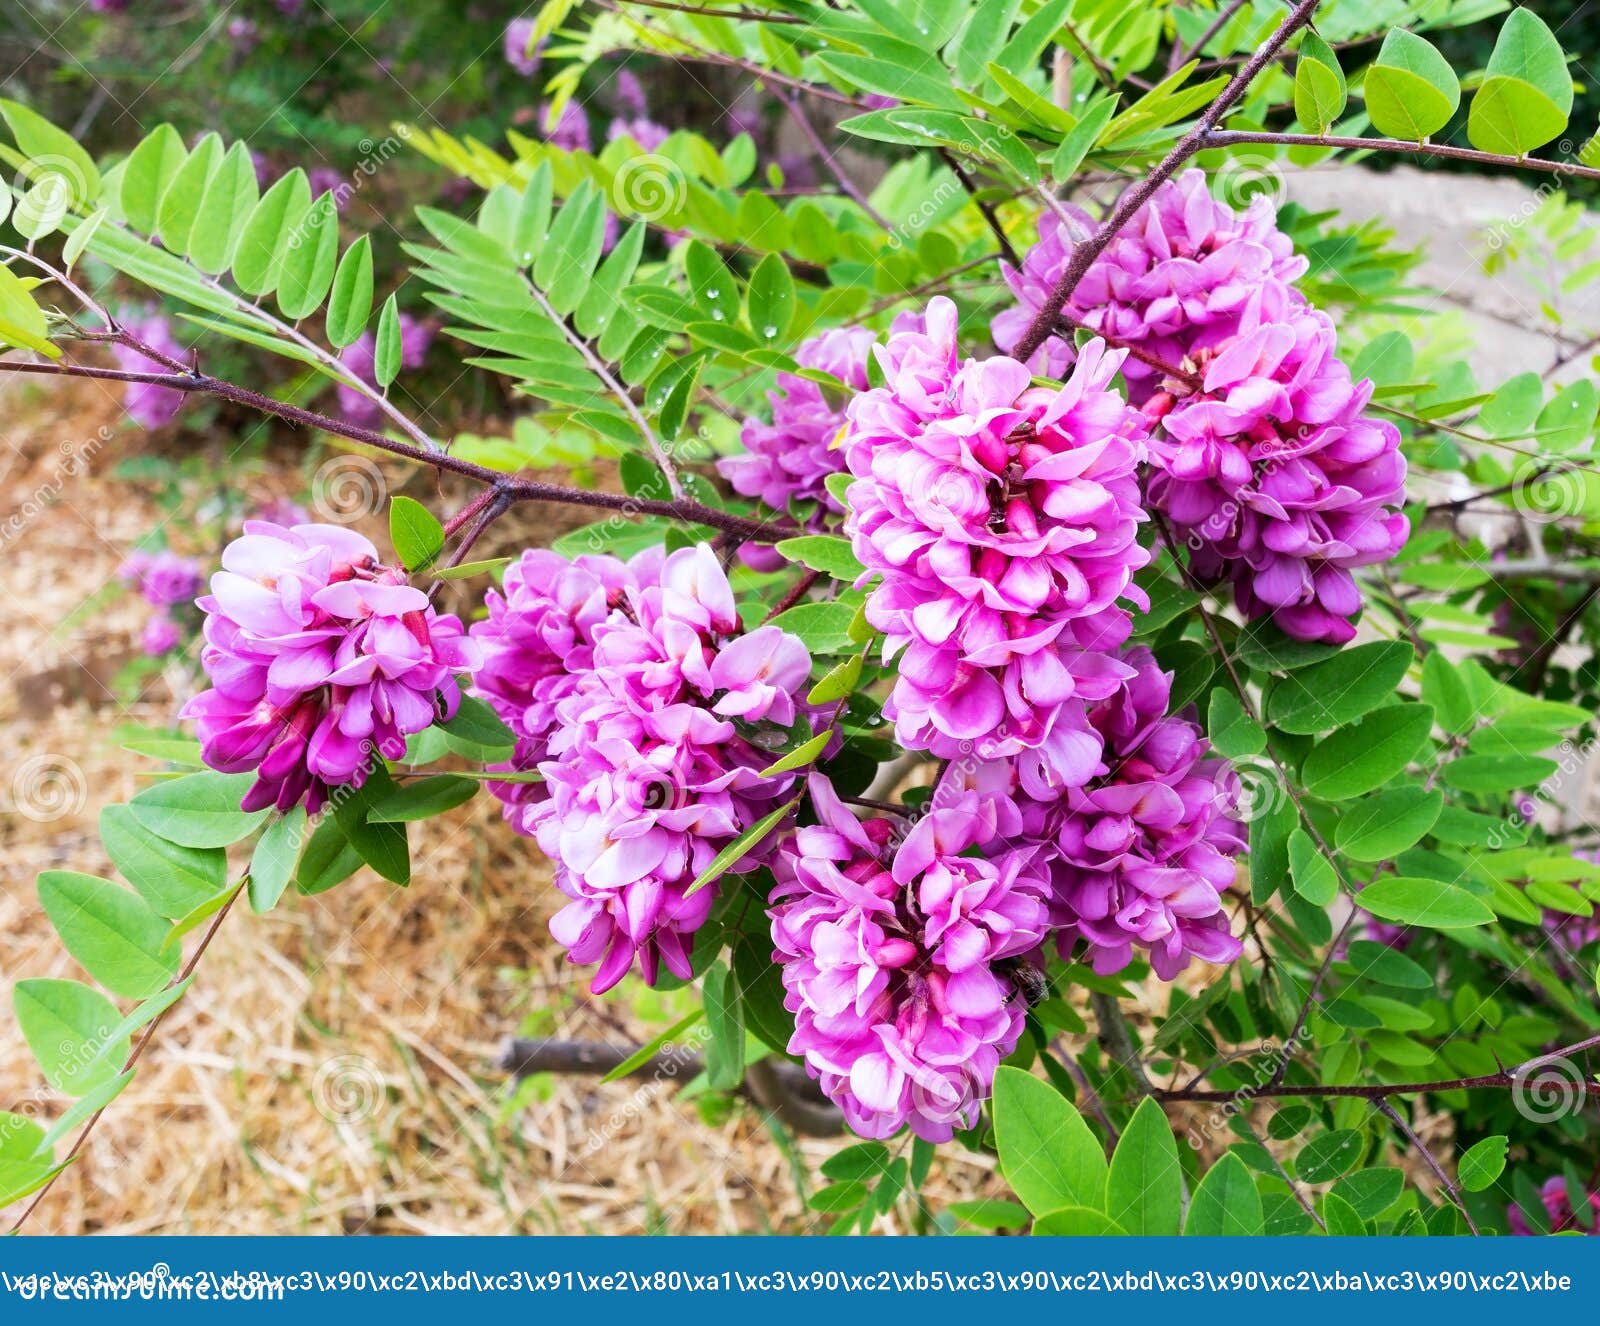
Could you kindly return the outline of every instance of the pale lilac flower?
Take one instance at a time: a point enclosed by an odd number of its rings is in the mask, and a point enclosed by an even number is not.
[[[938,1142],[975,1123],[999,1065],[1020,1039],[1025,1005],[1012,966],[1033,962],[1046,928],[1045,880],[1034,848],[1008,849],[994,842],[994,819],[973,798],[930,811],[897,845],[898,826],[885,818],[858,821],[840,802],[825,779],[813,774],[810,792],[820,823],[800,829],[779,848],[769,909],[775,953],[797,1029],[788,1044],[861,1137],[889,1137],[907,1123],[917,1136]]]
[[[183,403],[185,393],[177,389],[154,384],[129,382],[124,387],[124,407],[137,424],[148,430],[158,429],[170,423]],[[138,341],[171,358],[184,361],[186,352],[173,336],[170,324],[164,316],[155,314],[139,319],[124,319],[123,325]],[[171,367],[119,343],[111,347],[119,369],[127,372],[158,374],[174,372]]]
[[[630,138],[646,152],[655,152],[670,136],[670,130],[644,116],[628,118],[614,118],[607,127],[607,142],[626,137]]]
[[[503,39],[503,50],[505,61],[521,76],[530,77],[536,73],[540,65],[546,40],[542,39],[530,49],[536,22],[533,18],[518,18],[511,21],[506,27]]]
[[[158,657],[176,649],[183,639],[181,629],[172,617],[163,612],[152,616],[147,622],[141,634],[141,648],[143,653],[151,657]]]
[[[746,452],[718,460],[717,468],[739,494],[758,499],[777,512],[787,512],[793,503],[811,503],[818,517],[841,514],[843,507],[826,488],[827,477],[844,469],[844,452],[837,444],[846,421],[843,401],[830,400],[828,390],[814,380],[788,373],[777,374],[775,391],[768,393],[773,415],[770,424],[754,418],[747,420],[740,435]],[[794,354],[798,366],[829,373],[853,393],[866,390],[868,359],[876,336],[870,330],[850,327],[832,329],[802,342]]]
[[[613,85],[613,100],[620,114],[625,117],[642,118],[648,116],[648,102],[643,86],[637,75],[628,69],[620,69],[616,74]]]
[[[552,126],[550,119],[550,109],[547,104],[539,109],[538,123],[548,142],[567,151],[588,152],[591,147],[591,136],[587,116],[576,100],[568,99],[562,106],[560,113]]]
[[[454,713],[460,697],[455,672],[475,669],[480,655],[455,616],[437,614],[425,592],[408,584],[403,569],[380,565],[374,545],[352,530],[318,523],[289,527],[249,520],[242,535],[227,546],[209,594],[197,602],[206,615],[202,663],[213,687],[190,700],[181,713],[195,720],[206,763],[223,772],[255,771],[258,778],[243,800],[245,810],[273,805],[284,811],[303,800],[314,814],[336,785],[362,785],[376,757],[395,759],[404,753],[405,738]]]

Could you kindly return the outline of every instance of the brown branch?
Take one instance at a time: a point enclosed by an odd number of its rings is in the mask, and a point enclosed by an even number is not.
[[[1221,119],[1298,30],[1309,23],[1319,0],[1300,0],[1281,26],[1235,75],[1201,117],[1142,182],[1125,193],[1095,235],[1074,248],[1063,273],[1014,350],[1013,357],[1026,362],[1051,334],[1058,316],[1064,311],[1075,289],[1096,258],[1162,184],[1169,180],[1183,162],[1200,150]]]
[[[1480,1233],[1457,1189],[1430,1150],[1390,1101],[1386,1099],[1379,1099],[1375,1106],[1400,1128],[1402,1132],[1419,1152],[1438,1180],[1446,1194],[1461,1212],[1468,1227],[1475,1236]]]
[[[1237,144],[1328,147],[1351,150],[1378,151],[1467,162],[1600,181],[1600,169],[1569,163],[1530,157],[1517,157],[1450,145],[1385,138],[1371,138],[1356,136],[1324,136],[1264,131],[1213,130],[1205,133],[1201,148],[1221,147]]]

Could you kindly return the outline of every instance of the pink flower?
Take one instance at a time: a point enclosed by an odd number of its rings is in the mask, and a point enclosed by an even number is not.
[[[503,57],[516,73],[525,77],[530,77],[537,72],[541,62],[545,39],[530,47],[537,22],[531,18],[518,18],[511,21],[506,27],[503,39]]]
[[[182,633],[177,623],[167,613],[158,613],[148,620],[141,634],[141,649],[147,656],[156,657],[169,653],[178,647],[182,639]]]
[[[598,964],[591,988],[599,993],[618,982],[636,960],[646,981],[654,983],[661,965],[680,977],[691,976],[691,939],[714,905],[716,887],[688,891],[721,850],[790,795],[795,775],[760,776],[776,750],[789,746],[810,681],[810,656],[800,640],[773,626],[741,632],[731,590],[716,556],[703,544],[664,556],[653,548],[625,565],[610,558],[583,558],[569,566],[550,553],[530,552],[507,578],[505,597],[491,599],[489,621],[473,631],[487,657],[476,684],[519,735],[516,767],[538,767],[544,785],[491,785],[507,802],[507,818],[519,832],[532,833],[557,866],[556,884],[572,901],[551,920],[552,932],[575,963]],[[754,849],[738,868],[754,869],[771,844]]]
[[[1587,1223],[1580,1221],[1574,1211],[1567,1180],[1559,1175],[1547,1179],[1540,1189],[1540,1199],[1549,1220],[1551,1233],[1582,1233],[1592,1235],[1600,1233],[1600,1193],[1587,1193],[1586,1200],[1591,1212]],[[1507,1209],[1509,1233],[1515,1236],[1531,1236],[1535,1234],[1520,1206],[1512,1203]]]
[[[774,944],[796,1030],[789,1045],[862,1137],[889,1137],[907,1123],[919,1137],[939,1142],[975,1122],[1000,1062],[1014,1049],[1022,1031],[1024,1004],[1013,968],[1031,961],[1046,928],[1045,881],[1033,849],[1007,849],[994,843],[994,818],[973,799],[932,810],[896,845],[897,826],[887,818],[858,821],[843,807],[825,779],[813,775],[810,792],[821,822],[799,830],[779,848],[769,910]]]
[[[823,386],[811,379],[780,372],[770,396],[772,423],[749,418],[741,431],[745,453],[718,460],[717,469],[741,495],[758,499],[777,512],[788,512],[792,503],[812,503],[818,516],[841,514],[843,507],[826,489],[826,477],[844,468],[844,452],[836,446],[845,423],[844,405],[831,402]],[[854,393],[866,390],[868,361],[875,334],[863,328],[835,328],[802,342],[794,355],[798,366],[829,373]]]
[[[1116,602],[1122,595],[1141,601],[1131,575],[1149,559],[1136,537],[1143,515],[1136,469],[1144,456],[1145,422],[1109,386],[1124,356],[1093,341],[1063,388],[1035,388],[1024,365],[1007,358],[962,362],[957,356],[955,305],[939,297],[929,305],[925,331],[905,326],[877,352],[885,383],[850,402],[844,452],[852,474],[847,531],[868,576],[883,577],[868,599],[868,620],[885,635],[885,656],[899,656],[899,678],[887,709],[902,744],[944,756],[972,753],[983,759],[1030,749],[1082,749],[1081,703],[1109,697],[1126,671],[1108,655],[1127,637],[1128,618]]]
[[[209,594],[197,602],[206,615],[202,663],[213,687],[188,701],[182,715],[196,720],[205,761],[213,769],[259,775],[241,805],[286,810],[304,799],[315,814],[334,785],[362,785],[375,758],[396,759],[404,752],[405,738],[454,713],[460,697],[455,672],[475,669],[481,656],[454,616],[437,614],[424,592],[407,584],[404,570],[380,565],[374,545],[347,528],[316,524],[289,527],[248,520],[244,534],[227,546]]]

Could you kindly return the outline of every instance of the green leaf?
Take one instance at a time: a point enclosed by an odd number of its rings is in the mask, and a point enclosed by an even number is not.
[[[1027,1226],[1030,1218],[1026,1209],[1017,1203],[1002,1199],[980,1199],[953,1203],[947,1209],[948,1213],[964,1223],[985,1230],[1008,1230],[1021,1229]]]
[[[407,830],[404,822],[372,822],[367,817],[372,807],[393,794],[394,782],[379,766],[370,773],[367,780],[359,789],[344,788],[344,794],[334,802],[334,814],[350,845],[366,863],[385,879],[402,886],[410,883],[411,867]]]
[[[1381,134],[1422,142],[1447,124],[1460,102],[1460,83],[1446,58],[1426,40],[1403,29],[1390,30],[1374,64],[1367,69],[1363,81],[1363,92],[1370,121]]]
[[[1335,834],[1335,846],[1355,861],[1374,862],[1390,859],[1415,844],[1434,827],[1443,805],[1443,793],[1418,786],[1402,786],[1364,799],[1350,808],[1339,822]]]
[[[245,224],[234,253],[232,270],[234,281],[247,295],[263,296],[276,288],[292,231],[312,205],[310,187],[303,169],[296,167],[278,179],[257,202]]]
[[[1483,80],[1469,108],[1467,131],[1470,144],[1484,151],[1520,157],[1559,136],[1566,127],[1573,103],[1573,87],[1561,47],[1545,22],[1526,7],[1511,11],[1496,41]]]
[[[478,786],[476,779],[445,774],[404,781],[394,792],[372,806],[367,818],[372,823],[416,821],[431,818],[464,803],[476,793]]]
[[[828,655],[851,651],[858,642],[853,637],[851,628],[856,616],[856,609],[848,603],[832,601],[800,604],[780,614],[768,623],[796,635],[813,655]]]
[[[301,895],[315,895],[327,891],[348,879],[364,863],[361,854],[353,847],[333,814],[324,812],[303,849],[298,862],[294,882]]]
[[[325,192],[315,200],[303,218],[290,231],[283,253],[276,297],[282,316],[295,323],[318,309],[328,294],[334,278],[338,259],[339,228],[337,207],[331,194]]]
[[[842,700],[853,692],[861,677],[863,666],[863,656],[855,653],[830,670],[807,694],[807,704],[821,705]]]
[[[801,798],[797,797],[778,807],[748,828],[720,851],[710,864],[693,882],[685,894],[686,897],[715,882],[770,833],[794,808]]]
[[[864,569],[853,553],[849,540],[838,536],[824,535],[808,535],[779,541],[774,547],[777,552],[787,559],[851,584],[864,573]]]
[[[1309,1183],[1327,1182],[1347,1174],[1358,1164],[1365,1149],[1365,1141],[1362,1134],[1354,1130],[1344,1129],[1320,1134],[1307,1143],[1296,1160],[1296,1170],[1301,1179]]]
[[[1077,123],[1061,142],[1052,161],[1051,175],[1060,184],[1071,180],[1087,155],[1097,143],[1116,112],[1118,102],[1116,95],[1104,95],[1084,108]]]
[[[1447,784],[1464,791],[1485,794],[1535,787],[1556,771],[1559,765],[1553,760],[1542,757],[1492,754],[1470,755],[1457,757],[1444,766],[1442,777]]]
[[[1087,1237],[1122,1236],[1131,1232],[1105,1213],[1083,1206],[1070,1206],[1040,1215],[1034,1222],[1031,1232],[1037,1236],[1078,1236]]]
[[[102,995],[82,983],[52,979],[18,981],[13,996],[17,1022],[50,1085],[70,1096],[84,1095],[120,1074],[130,1049],[129,1037],[114,1034],[121,1020],[116,1008]]]
[[[224,889],[228,880],[226,854],[219,848],[196,849],[171,842],[143,826],[128,805],[111,805],[102,809],[98,824],[101,841],[114,866],[158,914],[171,920],[186,914],[201,902]]]
[[[1237,1155],[1229,1151],[1204,1176],[1194,1191],[1184,1228],[1185,1235],[1258,1235],[1264,1231],[1264,1214],[1261,1200],[1249,1171]]]
[[[1370,791],[1401,772],[1425,744],[1433,724],[1433,708],[1420,703],[1403,703],[1379,709],[1352,726],[1342,728],[1315,746],[1302,765],[1302,776],[1307,792],[1331,800],[1346,800]]]
[[[1207,715],[1207,735],[1218,752],[1230,758],[1239,758],[1259,754],[1266,746],[1266,735],[1260,724],[1245,711],[1237,696],[1230,689],[1219,687],[1211,693]]]
[[[1267,713],[1269,723],[1283,731],[1298,734],[1316,734],[1356,720],[1392,697],[1415,655],[1411,645],[1400,642],[1377,642],[1348,649],[1328,660],[1297,671],[1279,680],[1273,687]]]
[[[41,903],[66,948],[92,978],[122,998],[142,999],[160,990],[177,976],[182,955],[163,947],[168,928],[155,911],[136,894],[100,877],[65,871],[47,871],[37,880]]]
[[[443,526],[429,510],[414,499],[402,495],[392,498],[389,519],[391,541],[406,570],[415,572],[425,569],[438,555],[444,546],[445,534]]]
[[[1398,1200],[1404,1188],[1404,1174],[1400,1169],[1392,1167],[1379,1167],[1356,1171],[1340,1179],[1332,1190],[1363,1220],[1374,1219]]]
[[[701,1007],[694,1010],[639,1048],[601,1078],[601,1083],[609,1083],[627,1078],[648,1063],[666,1046],[677,1043],[685,1032],[705,1018],[705,1008]]]
[[[1504,1171],[1509,1143],[1507,1135],[1493,1135],[1482,1139],[1461,1155],[1458,1164],[1458,1180],[1460,1187],[1470,1192],[1483,1191],[1492,1186]]]
[[[468,756],[473,752],[506,752],[500,758],[505,758],[516,744],[515,734],[503,723],[488,704],[476,696],[462,695],[455,714],[436,725],[446,736],[453,749]]]
[[[307,817],[304,807],[298,805],[271,822],[258,840],[250,862],[249,877],[249,899],[252,910],[258,914],[265,914],[277,904],[292,878],[307,834]]]
[[[1343,112],[1347,99],[1346,81],[1335,52],[1315,31],[1307,30],[1303,36],[1297,59],[1294,94],[1297,119],[1308,132],[1319,136],[1326,133]]]
[[[438,580],[457,580],[494,572],[508,565],[513,559],[509,557],[494,558],[462,563],[451,567],[435,567],[432,573]]]
[[[1404,989],[1431,990],[1434,985],[1433,977],[1413,960],[1385,945],[1370,940],[1358,939],[1350,942],[1346,958],[1359,975],[1395,988]]]
[[[1336,1192],[1331,1192],[1324,1197],[1322,1213],[1327,1234],[1332,1237],[1362,1237],[1369,1233],[1366,1223],[1352,1205]]]
[[[53,358],[59,358],[61,351],[47,339],[47,321],[28,287],[8,266],[0,262],[0,342],[37,351]]]
[[[749,325],[759,339],[772,343],[782,343],[792,322],[795,306],[795,285],[786,263],[778,253],[769,253],[757,266],[751,275],[747,292],[747,309]]]
[[[164,943],[175,953],[182,947],[179,942],[186,935],[195,930],[222,911],[237,895],[244,886],[244,880],[202,903],[184,916],[174,921]]]
[[[363,234],[347,248],[338,265],[325,318],[325,329],[329,342],[336,348],[342,349],[352,344],[360,338],[370,317],[374,285],[370,238]]]
[[[0,99],[0,110],[21,152],[31,160],[22,175],[32,182],[47,174],[65,182],[68,191],[64,195],[70,208],[78,208],[94,201],[101,189],[101,177],[90,154],[72,137],[29,108],[15,101]]]
[[[207,771],[159,783],[137,794],[128,805],[138,823],[154,834],[185,847],[200,848],[224,847],[240,840],[258,828],[269,813],[267,809],[245,812],[239,809],[241,799],[255,780],[252,774],[225,774]]]
[[[702,992],[707,1028],[710,1034],[705,1057],[707,1081],[713,1089],[730,1090],[738,1086],[744,1075],[745,1031],[738,979],[720,958],[706,971],[702,981]]]
[[[1072,1206],[1083,1206],[1100,1212],[1106,1205],[1108,1169],[1101,1146],[1075,1108],[1052,1086],[1015,1067],[1001,1066],[995,1078],[993,1105],[995,1136],[1002,1171],[1023,1204],[1037,1216]]]
[[[400,370],[402,358],[402,341],[397,300],[395,295],[391,294],[384,303],[380,312],[375,336],[374,359],[374,379],[379,387],[386,389],[396,378]]]
[[[188,153],[181,136],[171,124],[163,123],[143,139],[130,154],[123,167],[118,188],[122,213],[130,227],[148,236],[156,233],[159,202],[168,185],[186,160]]]
[[[1482,899],[1453,884],[1417,877],[1383,877],[1366,886],[1359,895],[1359,905],[1380,919],[1437,929],[1463,928],[1493,923],[1494,913]]]
[[[1297,828],[1291,832],[1288,842],[1292,881],[1297,894],[1316,907],[1327,907],[1339,895],[1338,878],[1334,867],[1304,830]]]
[[[1128,1234],[1137,1235],[1176,1235],[1179,1230],[1182,1202],[1182,1173],[1173,1132],[1163,1110],[1153,1098],[1147,1096],[1139,1105],[1117,1145],[1110,1164],[1107,1188],[1107,1215]]]
[[[833,735],[831,728],[817,734],[772,764],[760,771],[760,777],[772,777],[808,766],[823,752]]]
[[[109,211],[103,206],[74,228],[62,247],[62,268],[69,275],[75,264],[109,216]],[[0,200],[0,215],[5,211],[5,203]]]
[[[258,185],[253,161],[245,144],[237,142],[206,182],[196,213],[188,231],[187,252],[192,262],[203,272],[214,276],[228,269],[245,226],[258,199]]]

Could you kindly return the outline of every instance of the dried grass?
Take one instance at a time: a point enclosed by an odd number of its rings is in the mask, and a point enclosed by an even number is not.
[[[810,1229],[790,1161],[748,1106],[710,1123],[672,1087],[567,1078],[534,1083],[515,1109],[494,1063],[498,1040],[525,1023],[541,1034],[636,1043],[664,1025],[641,1020],[627,998],[591,999],[546,934],[554,901],[548,864],[480,800],[414,834],[415,883],[403,892],[366,873],[319,899],[289,899],[265,919],[236,908],[203,959],[193,989],[163,1024],[131,1087],[113,1104],[76,1163],[25,1228],[34,1233],[305,1233],[732,1232]],[[23,977],[81,977],[41,914],[33,881],[40,869],[107,870],[94,827],[99,808],[137,792],[142,759],[120,751],[110,733],[117,724],[169,722],[176,697],[159,681],[125,706],[108,683],[134,648],[144,611],[128,599],[85,607],[94,589],[109,583],[128,546],[160,519],[160,511],[110,474],[138,437],[118,424],[115,396],[96,383],[56,390],[10,386],[0,398],[7,437],[0,449],[0,513],[16,513],[53,480],[63,451],[106,426],[119,430],[94,463],[0,546],[0,793],[12,788],[11,811],[0,824],[0,973],[6,986]],[[8,1007],[0,1008],[0,1107],[52,1118],[65,1103],[45,1088]],[[928,1188],[938,1205],[996,1188],[986,1161],[948,1147]],[[548,539],[556,527],[544,511],[517,513],[496,538]],[[837,1144],[805,1141],[798,1150],[813,1169]],[[291,451],[275,481],[283,492],[297,487]],[[65,799],[52,809],[39,794],[54,785]]]

